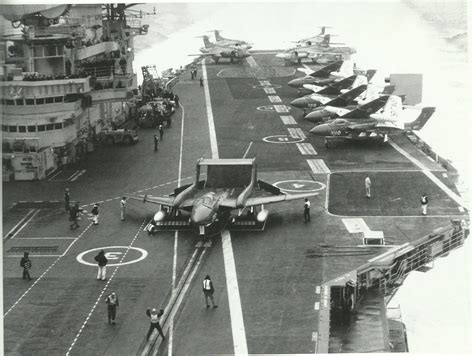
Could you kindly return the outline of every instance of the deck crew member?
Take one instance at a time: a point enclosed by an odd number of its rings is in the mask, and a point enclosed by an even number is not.
[[[304,222],[306,223],[310,221],[310,205],[311,205],[309,200],[307,199],[309,198],[305,198],[304,209]]]
[[[98,264],[98,267],[97,280],[106,280],[106,266],[108,262],[108,259],[106,258],[104,250],[102,250],[95,256],[95,260]]]
[[[66,188],[65,191],[64,195],[65,205],[65,210],[68,211],[70,210],[70,197],[69,188]]]
[[[98,225],[99,213],[99,206],[98,204],[94,204],[93,208],[92,208],[91,212],[93,216],[93,223],[94,225]]]
[[[200,84],[200,86],[203,87],[203,81],[202,77],[199,78]]]
[[[428,197],[426,193],[423,193],[420,199],[422,209],[422,213],[423,215],[427,215]]]
[[[213,306],[213,308],[217,308],[219,306],[215,305],[215,304],[213,296],[214,292],[214,287],[209,275],[206,275],[205,279],[203,281],[203,292],[205,297],[206,307],[206,308],[210,308],[208,301],[209,298]]]
[[[154,136],[154,151],[157,152],[158,150],[158,138],[156,134]]]
[[[115,320],[117,307],[119,306],[119,301],[117,296],[115,292],[112,292],[105,300],[106,304],[107,302],[108,319],[108,323],[114,325],[115,325]]]
[[[152,333],[155,328],[157,329],[159,334],[164,339],[162,340],[166,340],[166,339],[164,335],[160,324],[159,319],[163,314],[165,312],[161,308],[159,312],[154,308],[148,308],[146,312],[146,314],[150,319],[150,325],[146,338],[148,340]]]
[[[20,265],[23,269],[23,279],[26,279],[31,280],[32,278],[30,277],[29,270],[31,269],[32,265],[31,261],[29,258],[29,254],[28,252],[24,252],[24,256],[22,258],[20,262]]]
[[[369,198],[371,197],[371,180],[369,176],[366,176],[365,181],[366,197]]]
[[[126,197],[123,197],[120,202],[121,214],[121,221],[125,220],[124,219],[125,209],[126,201]]]
[[[78,221],[79,217],[79,213],[83,211],[83,209],[79,207],[79,202],[76,202],[74,206],[70,209],[69,214],[70,212],[70,216],[69,220],[73,223],[71,223],[70,228],[73,229],[79,227]]]
[[[163,125],[161,123],[158,128],[160,137],[160,140],[162,140],[164,131],[163,129]]]

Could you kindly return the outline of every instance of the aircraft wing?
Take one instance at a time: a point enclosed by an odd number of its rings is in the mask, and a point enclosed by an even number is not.
[[[254,197],[249,198],[245,203],[246,208],[247,207],[265,204],[275,203],[284,201],[288,201],[307,198],[307,197],[319,195],[319,193],[303,193],[299,194],[284,194],[272,196]]]
[[[130,195],[126,198],[130,199],[143,202],[143,203],[147,202],[166,206],[173,207],[174,197],[158,197],[150,195]],[[179,208],[183,208],[192,206],[194,201],[194,199],[186,199],[179,207]]]

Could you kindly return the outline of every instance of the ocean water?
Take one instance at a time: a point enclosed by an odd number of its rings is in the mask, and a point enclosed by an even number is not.
[[[458,186],[467,207],[471,207],[472,155],[472,75],[468,49],[469,40],[468,29],[470,10],[467,1],[339,1],[231,3],[172,3],[142,4],[134,8],[152,12],[156,6],[157,15],[146,17],[142,22],[150,24],[149,35],[135,38],[135,65],[141,82],[140,66],[153,64],[160,70],[183,67],[194,59],[188,54],[198,54],[203,40],[195,36],[206,34],[213,40],[213,33],[207,31],[219,29],[224,37],[248,40],[253,44],[253,49],[281,49],[291,47],[293,41],[319,33],[319,26],[330,26],[329,32],[334,34],[332,41],[343,42],[358,49],[358,53],[352,57],[359,68],[376,68],[383,77],[391,73],[423,73],[423,106],[436,106],[437,111],[419,134],[442,156],[451,160],[459,172]],[[472,245],[469,239],[464,247],[435,262],[435,267],[428,273],[413,272],[390,304],[400,306],[407,328],[410,351],[418,353],[472,353],[472,311],[471,300],[472,270],[471,265]]]

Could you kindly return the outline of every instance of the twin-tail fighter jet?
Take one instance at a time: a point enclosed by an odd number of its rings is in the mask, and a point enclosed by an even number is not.
[[[195,182],[189,185],[177,188],[174,193],[169,196],[135,195],[129,196],[130,199],[146,203],[159,205],[153,219],[155,224],[170,223],[179,218],[181,228],[185,221],[190,230],[198,230],[200,235],[204,235],[213,229],[212,225],[235,221],[246,212],[245,217],[255,224],[265,222],[269,213],[264,206],[268,204],[294,200],[317,195],[319,193],[284,194],[278,187],[257,179],[255,159],[202,159],[197,160]],[[205,181],[199,181],[201,166],[207,166],[207,176]],[[236,211],[237,216],[232,217],[231,211]],[[187,214],[184,221],[182,214]],[[256,212],[259,206],[261,211]]]
[[[210,41],[208,36],[202,36],[205,46],[200,48],[201,54],[191,54],[191,56],[208,56],[212,58],[216,64],[222,58],[229,58],[232,64],[235,60],[241,62],[243,59],[251,56],[247,49],[243,48],[239,45],[229,45],[225,46],[216,44]]]
[[[405,131],[416,130],[420,130],[426,123],[435,111],[435,107],[425,107],[421,109],[413,110],[410,114],[414,113],[419,115],[413,120],[409,121],[402,119],[403,109],[402,100],[399,96],[393,95],[387,96],[382,96],[374,101],[359,107],[337,119],[316,126],[310,130],[310,133],[319,136],[324,136],[326,147],[329,148],[331,142],[338,140],[364,141],[373,140],[388,142],[388,135],[401,133]],[[380,113],[376,113],[382,106],[384,110]]]
[[[395,86],[385,86],[382,92],[373,84],[366,85],[362,85],[342,94],[321,106],[314,109],[303,117],[312,123],[322,123],[342,116],[357,108],[357,107],[373,101],[382,95],[389,95],[393,93],[395,89]],[[357,95],[360,91],[361,93]]]
[[[297,44],[295,45],[298,47],[306,46],[310,46],[323,42],[324,40],[325,33],[327,28],[331,28],[327,26],[323,26],[319,28],[321,29],[320,33],[314,36],[306,38],[301,39],[297,41],[292,41]]]

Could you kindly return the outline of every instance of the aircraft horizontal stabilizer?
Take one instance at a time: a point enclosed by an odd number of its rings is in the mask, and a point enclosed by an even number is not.
[[[307,198],[308,197],[319,195],[319,193],[303,193],[299,194],[282,194],[273,196],[263,197],[254,197],[247,199],[246,203],[245,204],[246,207],[259,205],[266,204],[275,203],[284,201],[288,201]]]
[[[156,204],[160,204],[168,206],[172,206],[173,204],[174,198],[172,197],[157,197],[149,195],[136,195],[138,196],[131,195],[127,196],[126,194],[126,198],[134,200],[143,202],[143,203],[147,202]]]

